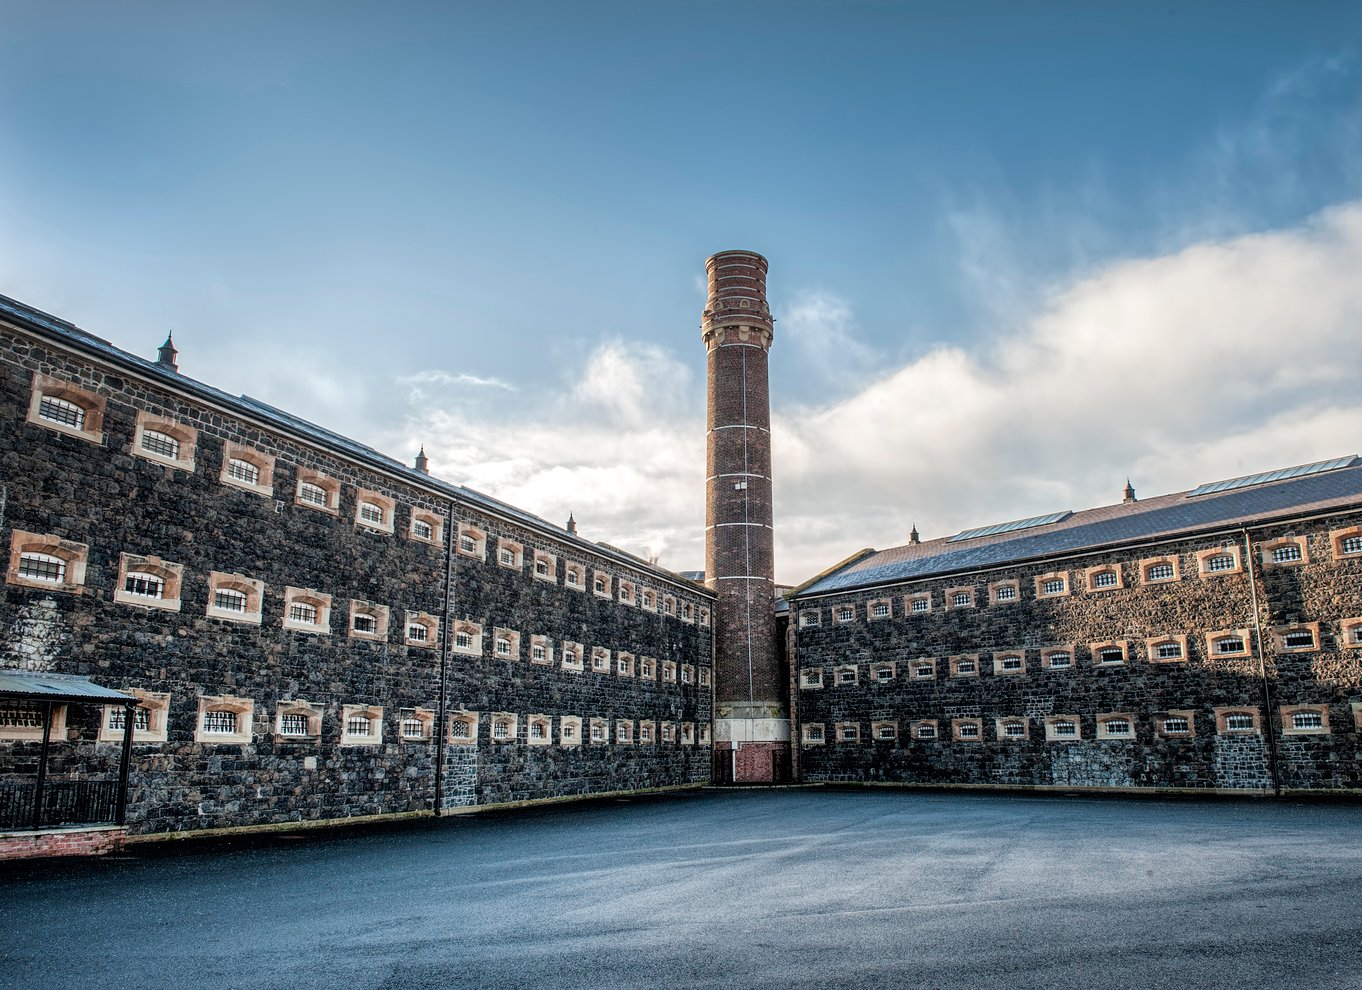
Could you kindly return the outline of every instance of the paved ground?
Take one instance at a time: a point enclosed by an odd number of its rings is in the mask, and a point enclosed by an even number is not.
[[[806,790],[696,794],[458,819],[363,835],[297,838],[223,850],[188,849],[95,862],[0,870],[0,985],[9,990],[76,987],[181,988],[602,988],[647,986],[775,988],[1039,988],[1362,987],[1362,806],[1170,802]]]

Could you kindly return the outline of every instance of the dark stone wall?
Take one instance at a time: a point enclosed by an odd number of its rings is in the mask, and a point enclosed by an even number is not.
[[[826,743],[800,747],[802,779],[989,785],[1238,789],[1271,787],[1273,750],[1282,788],[1329,789],[1362,787],[1362,747],[1352,704],[1362,701],[1361,650],[1343,646],[1339,622],[1362,615],[1362,560],[1334,560],[1328,531],[1359,523],[1357,513],[1252,531],[1262,658],[1208,655],[1207,632],[1256,626],[1249,573],[1202,578],[1195,554],[1199,550],[1243,543],[1237,534],[933,580],[796,602],[793,614],[817,608],[822,622],[814,627],[792,620],[796,670],[823,669],[823,688],[796,687],[797,731],[813,722],[825,725]],[[1256,557],[1263,541],[1308,534],[1308,564],[1264,570]],[[1331,731],[1323,735],[1282,734],[1281,705],[1327,704]],[[1319,621],[1318,650],[1281,654],[1271,634],[1272,626]],[[1219,735],[1213,709],[1233,706],[1259,709],[1264,735]],[[1137,561],[1166,553],[1177,554],[1181,579],[1167,584],[1142,585]],[[1186,662],[1152,663],[1144,640],[1170,634],[1186,635]],[[1097,739],[1096,715],[1123,712],[1133,715],[1134,739]],[[1081,741],[1046,742],[1044,718],[1063,714],[1080,715]],[[1071,591],[1065,598],[1037,599],[1034,578],[1053,569],[1069,574]],[[1103,563],[1121,567],[1123,588],[1086,591],[1084,570]],[[1088,644],[1123,639],[1130,645],[1125,665],[1097,667]],[[1193,710],[1193,737],[1164,737],[1155,729],[1167,712]],[[1019,578],[1021,594],[1014,604],[987,604],[990,583]],[[1066,670],[1042,670],[1041,650],[1072,645],[1074,666]],[[994,653],[1020,650],[1026,659],[1024,675],[994,673]],[[1025,741],[999,739],[995,719],[1024,716],[1030,735]],[[952,740],[951,719],[983,718],[980,741]],[[949,677],[949,656],[978,654],[978,677]],[[940,737],[932,742],[910,737],[910,722],[937,719]],[[976,607],[947,610],[947,590],[972,588]],[[932,594],[931,613],[906,613],[904,596],[925,591]],[[933,679],[912,678],[909,661],[934,657],[938,671]],[[866,605],[882,597],[891,599],[892,617],[871,621]],[[880,662],[895,662],[894,678],[882,684],[871,679],[872,666]],[[835,737],[838,722],[859,725],[859,741],[842,743]],[[897,720],[893,740],[872,739],[871,724]],[[857,683],[839,686],[834,672],[841,665],[856,665]],[[853,622],[837,623],[836,610],[844,604],[856,610]]]

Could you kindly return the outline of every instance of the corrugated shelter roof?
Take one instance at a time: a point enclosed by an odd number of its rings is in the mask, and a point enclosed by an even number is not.
[[[21,325],[39,329],[71,345],[173,388],[273,425],[304,440],[333,450],[402,478],[414,486],[438,492],[448,498],[475,506],[552,535],[556,539],[579,546],[583,551],[606,557],[707,594],[713,593],[692,580],[622,550],[568,533],[561,526],[473,489],[440,480],[361,443],[247,395],[236,396],[131,353],[64,320],[0,294],[0,317],[9,317]]]
[[[1337,459],[1342,466],[1307,475],[1193,497],[1184,492],[1080,511],[1049,525],[963,540],[941,539],[870,552],[816,579],[791,597],[800,598],[880,584],[989,568],[1129,543],[1136,543],[1262,523],[1283,516],[1311,514],[1362,505],[1362,461],[1355,456]]]
[[[31,700],[42,700],[104,704],[119,702],[134,702],[136,698],[125,693],[98,685],[83,676],[43,672],[0,669],[0,698]]]

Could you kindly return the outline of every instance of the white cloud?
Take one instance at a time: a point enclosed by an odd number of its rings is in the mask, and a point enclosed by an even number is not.
[[[876,352],[859,338],[851,303],[837,295],[823,290],[801,290],[781,312],[778,336],[782,344],[796,348],[800,356],[817,375],[835,384],[846,384],[862,381],[866,371],[875,364]]]
[[[485,387],[516,391],[516,386],[496,378],[478,376],[465,373],[451,373],[439,370],[429,370],[410,375],[402,376],[397,379],[398,384],[418,386],[427,385]]]

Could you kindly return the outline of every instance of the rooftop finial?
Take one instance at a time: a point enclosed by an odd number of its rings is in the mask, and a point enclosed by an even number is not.
[[[909,535],[909,544],[920,544],[920,536],[914,522]]]
[[[576,535],[577,533],[577,527],[575,519],[571,511],[566,526],[566,530],[569,534]]]
[[[1123,492],[1123,503],[1131,503],[1136,501],[1136,493],[1128,477]]]
[[[414,465],[416,470],[422,473],[429,474],[428,465],[428,459],[424,452],[424,447],[422,444],[420,450],[416,456]]]
[[[173,343],[173,332],[169,332],[166,340],[158,349],[157,364],[173,371],[178,371],[177,358],[178,353]]]

